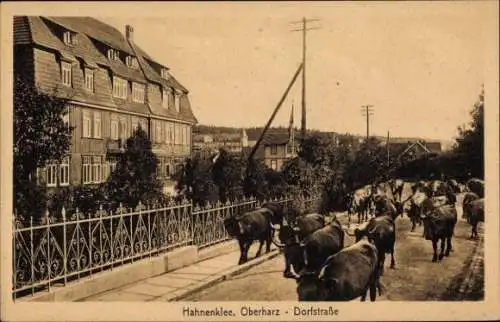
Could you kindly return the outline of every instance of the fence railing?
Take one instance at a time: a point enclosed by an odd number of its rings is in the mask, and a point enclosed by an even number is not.
[[[213,245],[229,239],[222,220],[231,215],[240,214],[260,206],[263,202],[251,198],[233,202],[208,204],[204,207],[193,206],[191,202],[185,200],[178,203],[173,202],[166,207],[150,209],[140,205],[133,210],[121,207],[114,212],[101,210],[91,214],[73,213],[68,219],[63,208],[61,220],[46,220],[42,225],[34,225],[32,220],[25,227],[14,219],[13,236],[13,299],[44,290],[48,291],[55,286],[63,286],[72,281],[106,270],[149,257],[157,256],[177,248],[189,245],[195,245],[201,248]],[[302,200],[302,204],[305,209],[313,210],[319,197],[315,195]],[[270,200],[289,206],[294,199],[286,198]]]

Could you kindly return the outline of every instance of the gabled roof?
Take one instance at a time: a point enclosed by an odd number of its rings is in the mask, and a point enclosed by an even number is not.
[[[130,55],[135,55],[122,33],[115,28],[91,17],[48,17],[46,18],[68,29],[85,34],[90,37],[100,41],[111,47],[118,49]]]
[[[115,98],[110,94],[96,91],[93,95],[81,88],[70,88],[58,86],[55,91],[59,95],[84,102],[119,108],[130,111],[161,116],[191,122],[198,123],[192,111],[189,99],[187,96],[188,90],[184,87],[173,77],[167,80],[161,77],[158,71],[153,66],[164,66],[155,61],[145,52],[126,38],[122,33],[115,28],[91,17],[51,17],[29,16],[15,16],[14,21],[14,45],[37,45],[53,51],[62,59],[82,63],[87,66],[95,68],[100,65],[110,69],[113,74],[126,79],[145,84],[149,81],[158,83],[165,87],[172,87],[185,94],[180,95],[178,113],[172,104],[167,109],[160,106],[152,106],[146,102],[141,104]],[[108,59],[105,52],[101,52],[106,46],[119,50],[131,56],[137,56],[140,68],[130,68],[121,60],[114,61]],[[76,42],[76,46],[67,46],[58,35],[62,28],[73,32]],[[42,90],[52,90],[48,84],[41,84]]]

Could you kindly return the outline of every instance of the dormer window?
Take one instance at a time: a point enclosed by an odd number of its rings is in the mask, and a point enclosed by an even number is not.
[[[117,50],[112,49],[108,49],[107,55],[109,60],[118,60],[119,58],[119,54]]]
[[[162,105],[164,108],[168,108],[168,93],[166,89],[164,87],[162,90]]]
[[[131,68],[137,68],[138,66],[137,58],[132,56],[127,56],[126,59],[126,65]]]
[[[161,71],[161,77],[165,79],[168,79],[170,76],[167,69],[166,68],[162,68]]]
[[[70,31],[65,31],[63,35],[63,40],[66,45],[74,45],[75,43],[75,34]]]

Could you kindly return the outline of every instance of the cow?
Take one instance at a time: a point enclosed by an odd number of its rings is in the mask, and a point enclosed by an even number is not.
[[[256,257],[260,257],[264,243],[266,244],[266,253],[270,252],[270,248],[274,231],[272,227],[275,225],[281,224],[283,219],[279,214],[275,214],[270,208],[263,207],[245,213],[239,216],[232,216],[224,219],[223,223],[226,230],[230,236],[237,239],[240,247],[240,256],[238,264],[240,265],[248,261],[248,251],[252,243],[256,240],[260,242]]]
[[[294,272],[290,272],[287,277],[296,277],[298,272],[299,274],[304,271],[317,271],[328,257],[337,252],[344,247],[344,231],[339,221],[335,217],[331,222],[323,227],[316,230],[311,233],[302,240],[289,238],[287,239],[287,243],[278,243],[273,240],[278,247],[285,248],[285,256],[288,256],[288,262],[292,265]]]
[[[389,253],[391,254],[391,261],[390,268],[394,269],[395,267],[394,250],[396,238],[396,233],[395,220],[399,214],[396,210],[392,212],[387,212],[372,219],[364,224],[357,227],[354,231],[354,235],[357,241],[361,240],[365,236],[374,243],[378,251],[378,263],[380,275],[383,275],[384,269],[385,255]],[[383,201],[380,199],[379,203]],[[348,234],[352,236],[349,232]]]
[[[394,201],[401,201],[403,189],[404,187],[404,181],[399,179],[395,179],[397,180],[389,180],[389,182],[388,183],[391,189],[392,194],[394,198]]]
[[[274,227],[278,232],[279,241],[276,241],[273,237],[272,241],[276,246],[284,250],[285,264],[285,269],[282,275],[286,278],[293,278],[297,272],[300,272],[304,267],[304,263],[301,259],[302,254],[299,246],[301,241],[315,231],[325,226],[325,217],[319,214],[309,214],[297,217],[295,224],[293,223],[288,224],[285,220],[281,226]]]
[[[447,182],[447,183],[451,188],[454,192],[456,194],[463,192],[461,187],[457,180],[453,179],[449,179]]]
[[[436,206],[429,197],[425,197],[421,204],[422,210],[420,215],[424,225],[424,239],[432,241],[433,248],[433,252],[432,262],[440,261],[445,256],[449,256],[450,252],[453,251],[452,246],[452,237],[454,233],[454,229],[457,222],[457,213],[455,205],[448,205]],[[438,258],[437,253],[437,245],[440,240],[441,242],[441,251]],[[446,241],[446,251],[444,250]]]
[[[365,238],[351,245],[328,257],[319,272],[311,271],[304,272],[297,278],[297,292],[299,301],[349,301],[361,297],[361,301],[365,301],[367,292],[370,291],[370,301],[376,301],[377,288],[381,295],[381,286],[379,281],[378,266],[378,252],[376,247]]]
[[[365,189],[357,189],[353,194],[351,198],[351,202],[348,208],[348,221],[350,224],[352,214],[358,214],[358,223],[361,223],[362,219],[364,221],[368,219],[368,213],[370,206],[370,197],[367,193]]]
[[[436,198],[433,200],[439,200],[444,204],[455,204],[456,202],[456,195],[455,197],[456,192],[453,189],[447,182],[443,182],[438,180],[436,180],[431,183],[431,192],[427,195],[433,198]]]
[[[470,239],[474,239],[478,237],[477,234],[477,226],[479,222],[484,222],[484,198],[479,198],[478,194],[472,193],[466,193],[463,200],[463,213],[462,217],[467,219],[468,223],[471,223],[472,229]]]
[[[466,185],[469,191],[474,193],[478,195],[480,198],[484,198],[484,181],[476,178],[471,178],[473,179],[469,179],[466,183]]]
[[[419,226],[422,226],[422,222],[420,216],[421,208],[411,197],[410,201],[410,205],[407,213],[412,223],[411,232],[414,232],[417,224],[417,222]]]

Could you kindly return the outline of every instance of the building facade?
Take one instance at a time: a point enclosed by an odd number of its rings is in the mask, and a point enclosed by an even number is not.
[[[412,140],[408,141],[398,140],[394,140],[389,142],[389,153],[393,156],[402,161],[402,160],[409,161],[417,159],[425,155],[438,154],[442,152],[441,142],[437,141],[421,140]]]
[[[40,181],[50,187],[88,185],[104,183],[116,165],[118,155],[124,151],[125,142],[139,126],[146,131],[152,143],[152,147],[159,160],[158,177],[168,183],[176,169],[192,151],[191,137],[192,128],[197,122],[190,105],[187,90],[171,74],[169,68],[151,57],[135,44],[133,27],[126,25],[125,35],[111,26],[90,17],[60,17],[18,16],[14,19],[14,75],[37,86],[38,90],[69,99],[68,112],[65,122],[74,127],[69,155],[59,164],[50,164],[39,170]]]
[[[220,149],[224,149],[230,153],[237,154],[242,153],[243,149],[249,146],[248,143],[248,137],[246,132],[244,129],[238,134],[223,133],[213,134],[193,134],[193,152],[199,152],[207,154],[212,154],[217,153]]]
[[[271,133],[273,132],[265,134],[260,145],[255,154],[255,158],[263,160],[264,164],[268,167],[279,172],[287,161],[297,156],[298,142],[287,132],[283,132]],[[258,139],[251,138],[252,141],[256,141]]]

